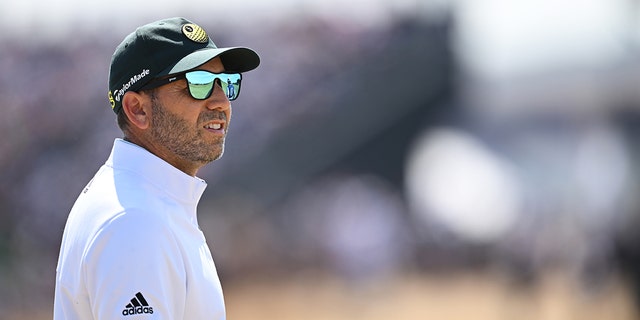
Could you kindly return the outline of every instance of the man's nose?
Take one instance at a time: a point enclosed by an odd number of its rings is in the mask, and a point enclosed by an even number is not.
[[[221,86],[216,82],[214,86],[213,91],[211,95],[207,100],[207,108],[212,110],[217,109],[224,111],[229,110],[231,105],[229,100]]]

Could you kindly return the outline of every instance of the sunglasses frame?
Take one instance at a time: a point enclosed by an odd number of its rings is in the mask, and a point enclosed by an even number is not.
[[[155,78],[141,88],[139,90],[147,90],[156,88],[161,86],[167,84],[183,79],[187,80],[187,87],[189,94],[193,99],[198,100],[205,100],[209,98],[214,91],[216,84],[216,80],[220,81],[219,85],[227,98],[230,101],[236,100],[239,96],[241,87],[242,75],[241,73],[232,73],[226,72],[216,73],[206,70],[191,70],[159,78]],[[191,73],[193,72],[204,72],[215,75],[214,77],[213,84],[207,95],[203,98],[196,98],[193,94],[190,86],[191,84],[187,78],[187,74]],[[227,94],[222,87],[222,79],[218,75],[237,75],[239,76],[237,92],[234,98],[229,98]]]

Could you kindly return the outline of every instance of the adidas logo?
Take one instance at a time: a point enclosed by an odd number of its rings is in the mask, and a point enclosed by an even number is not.
[[[153,314],[153,308],[149,306],[148,302],[139,291],[130,301],[130,303],[126,305],[122,312],[122,315],[125,316],[140,314]]]

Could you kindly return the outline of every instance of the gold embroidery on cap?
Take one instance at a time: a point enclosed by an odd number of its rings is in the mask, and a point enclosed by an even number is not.
[[[115,101],[114,99],[111,91],[109,91],[108,94],[109,101],[112,109],[115,109]]]
[[[183,34],[189,39],[195,42],[200,43],[207,43],[209,39],[204,29],[199,26],[195,24],[190,23],[188,24],[183,25],[182,30]]]

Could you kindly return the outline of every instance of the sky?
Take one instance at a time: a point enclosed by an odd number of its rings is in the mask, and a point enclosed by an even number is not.
[[[456,11],[458,22],[458,31],[456,42],[462,63],[474,72],[496,78],[508,77],[514,74],[534,73],[538,70],[577,68],[602,68],[638,54],[639,40],[638,8],[633,6],[631,0],[522,0],[514,1],[492,0],[457,0]]]

